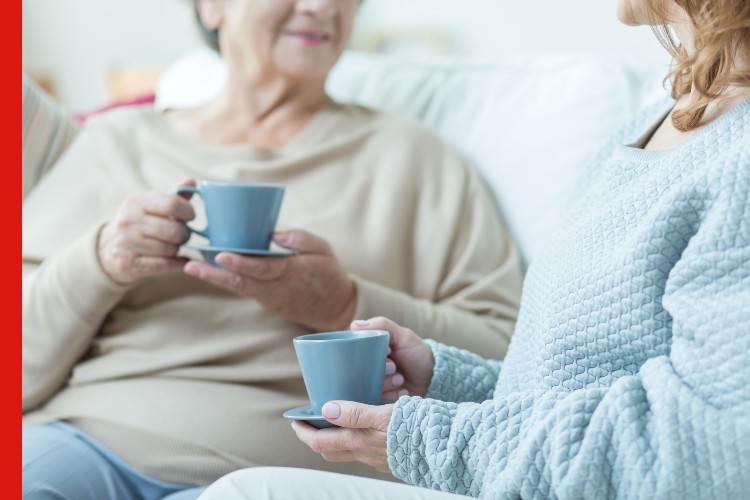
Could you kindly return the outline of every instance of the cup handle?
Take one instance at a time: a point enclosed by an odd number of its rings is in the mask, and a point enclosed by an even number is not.
[[[188,186],[181,186],[176,189],[176,194],[190,194],[201,195],[200,191],[196,187]],[[185,227],[192,233],[197,234],[201,236],[210,240],[208,227],[202,230],[200,230],[190,227],[186,222]]]

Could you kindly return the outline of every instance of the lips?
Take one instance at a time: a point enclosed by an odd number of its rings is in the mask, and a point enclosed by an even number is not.
[[[304,41],[315,43],[320,43],[330,41],[331,37],[328,33],[323,32],[311,31],[290,31],[292,30],[286,32],[286,35],[300,39]]]

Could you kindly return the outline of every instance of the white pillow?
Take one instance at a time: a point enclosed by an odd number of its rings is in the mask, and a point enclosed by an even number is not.
[[[201,47],[190,52],[177,59],[167,67],[160,77],[156,87],[154,104],[157,109],[178,109],[196,106],[206,102],[218,94],[224,86],[227,76],[226,65],[222,58],[214,51],[206,47]]]
[[[495,196],[526,261],[530,262],[558,223],[575,181],[588,160],[595,155],[615,126],[643,105],[663,96],[660,73],[631,63],[592,56],[555,56],[484,62],[412,59],[391,55],[378,55],[350,52],[345,55],[331,74],[327,88],[334,99],[362,104],[420,121],[434,130],[468,157],[488,183]],[[202,102],[219,91],[224,81],[226,69],[218,56],[204,52],[177,62],[164,76],[157,91],[157,106],[178,107]]]

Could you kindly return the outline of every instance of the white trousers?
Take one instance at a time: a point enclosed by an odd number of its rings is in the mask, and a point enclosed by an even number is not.
[[[198,500],[292,500],[296,499],[323,500],[449,500],[466,499],[464,496],[420,488],[403,484],[327,472],[303,469],[272,467],[261,467],[236,471],[221,478],[204,491]]]

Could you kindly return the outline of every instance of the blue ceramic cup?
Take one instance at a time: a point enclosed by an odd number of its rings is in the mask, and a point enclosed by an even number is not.
[[[341,331],[306,335],[295,338],[293,343],[314,413],[320,414],[323,405],[330,400],[348,400],[373,405],[380,405],[389,339],[388,331],[371,330],[367,331]]]
[[[200,230],[187,226],[190,231],[208,239],[212,247],[236,249],[269,250],[284,194],[284,186],[272,184],[249,184],[202,181],[196,187],[184,186],[177,189],[177,194],[188,193],[197,194],[204,200],[207,228]]]

